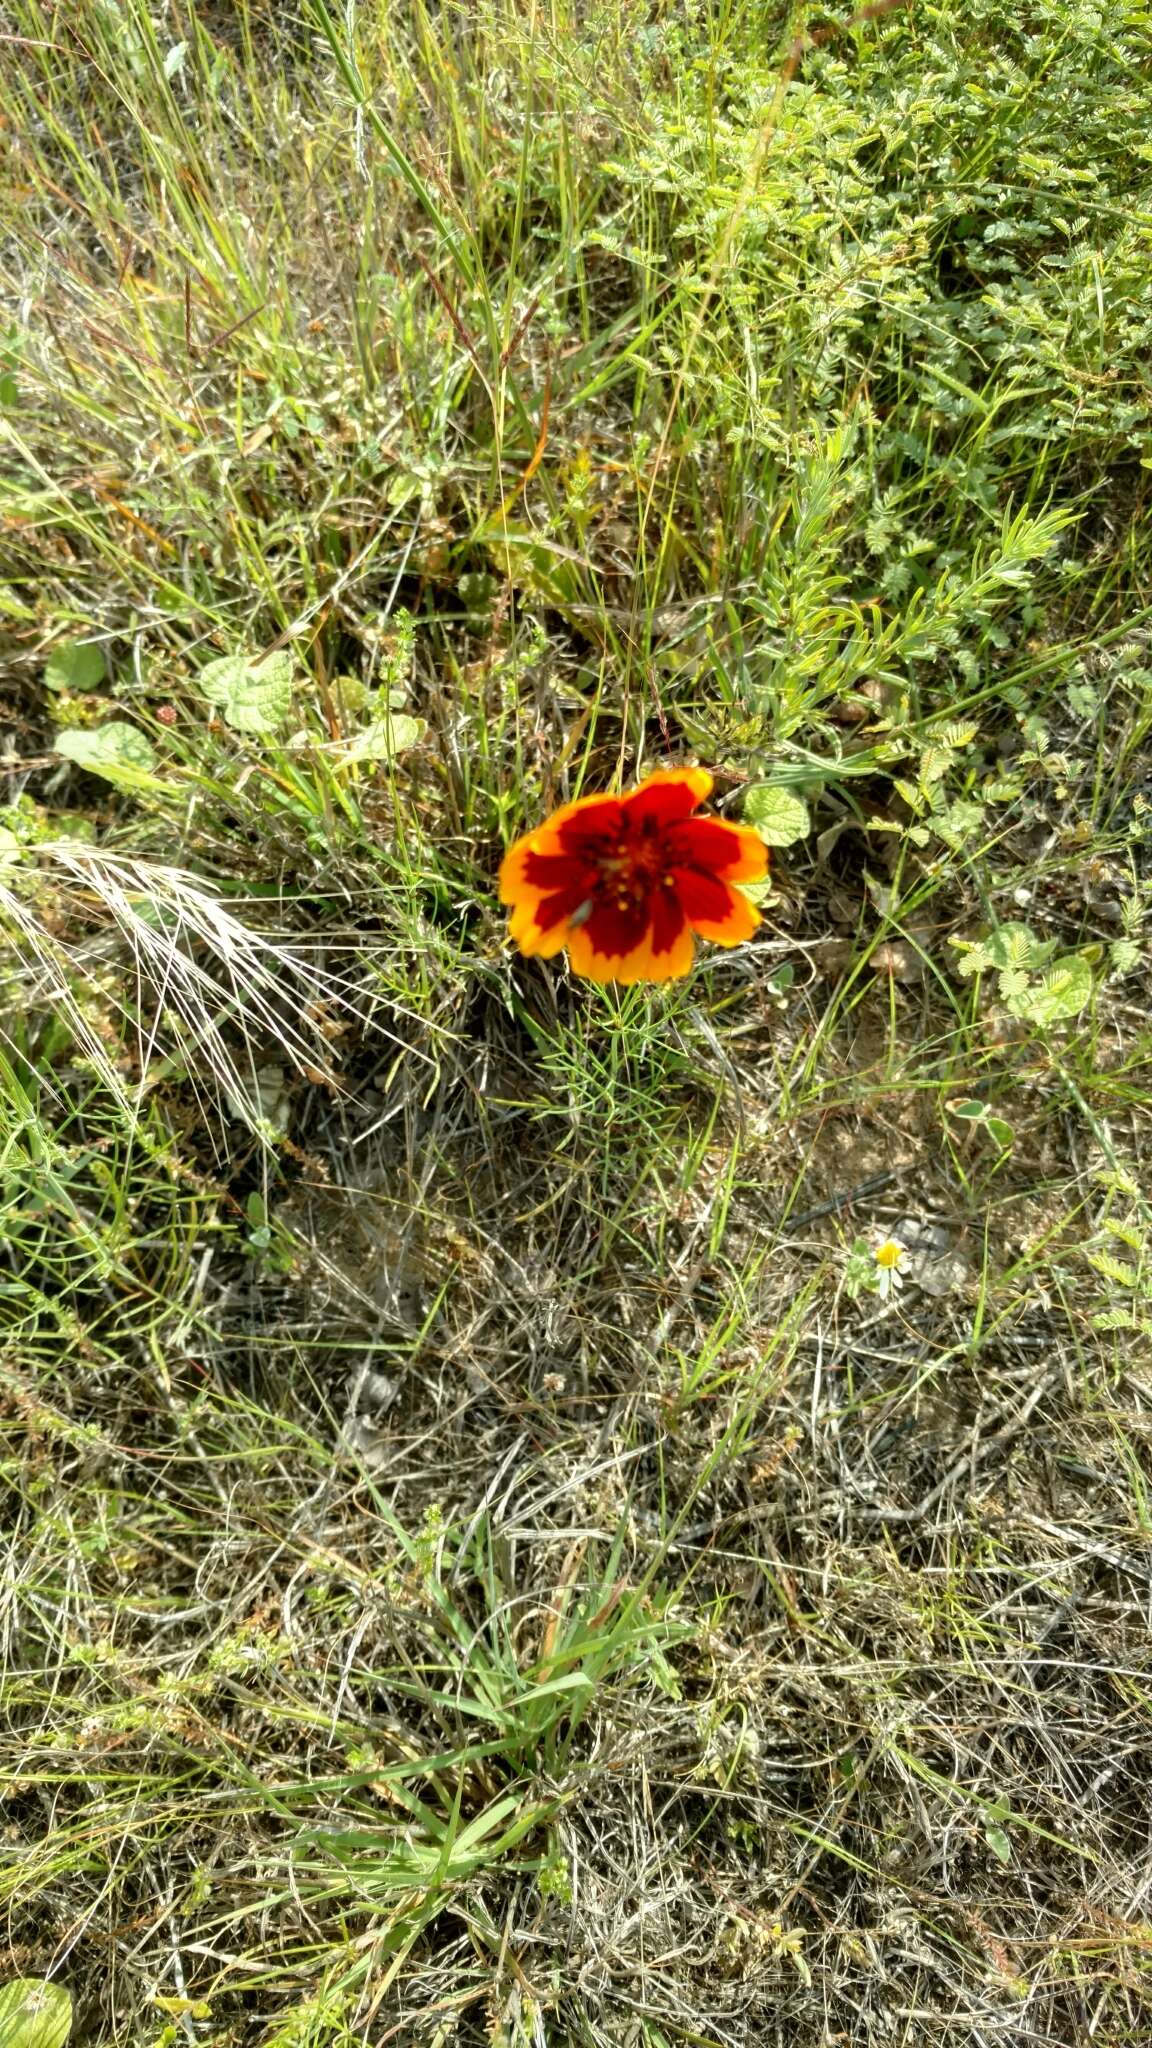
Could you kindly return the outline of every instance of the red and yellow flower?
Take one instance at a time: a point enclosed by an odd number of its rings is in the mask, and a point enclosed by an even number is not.
[[[768,850],[754,830],[693,814],[710,794],[714,779],[704,768],[655,772],[625,796],[596,795],[568,804],[511,846],[500,868],[500,898],[511,910],[509,934],[526,956],[552,957],[567,947],[573,972],[598,982],[661,982],[688,974],[694,962],[694,934],[728,947],[748,939],[760,921],[759,912],[738,885],[761,881],[767,872]]]

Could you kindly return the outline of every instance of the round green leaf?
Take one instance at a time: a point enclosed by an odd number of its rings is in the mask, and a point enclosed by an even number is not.
[[[45,686],[53,690],[80,693],[96,690],[104,680],[108,669],[102,648],[94,641],[76,641],[61,644],[54,649],[48,660],[44,674]]]
[[[769,784],[760,784],[747,791],[743,815],[769,847],[786,847],[805,837],[811,829],[809,812],[805,802],[789,790]]]
[[[987,1105],[981,1100],[965,1098],[949,1101],[947,1106],[951,1114],[963,1120],[977,1122],[985,1120],[988,1114]]]
[[[73,2014],[71,1996],[65,1987],[35,1979],[17,1979],[0,1987],[0,2041],[4,2048],[63,2048],[71,2031]]]
[[[163,786],[155,773],[157,758],[149,740],[138,728],[121,720],[114,720],[94,729],[64,729],[56,735],[55,751],[79,766],[126,790],[139,790]]]
[[[199,685],[208,702],[219,709],[226,722],[236,730],[259,735],[271,734],[283,725],[290,712],[294,675],[292,656],[285,650],[279,650],[261,659],[242,655],[225,656],[208,663],[200,673]]]
[[[376,720],[351,742],[342,759],[344,764],[367,760],[373,761],[388,760],[416,745],[426,730],[425,722],[412,716],[390,712],[385,716]]]

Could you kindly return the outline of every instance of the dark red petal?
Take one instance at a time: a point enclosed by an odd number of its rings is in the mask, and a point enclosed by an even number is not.
[[[618,798],[607,797],[600,803],[590,803],[563,822],[558,828],[558,836],[565,851],[579,856],[591,853],[597,844],[616,835],[622,826],[623,808]]]
[[[629,821],[639,823],[649,819],[662,826],[686,819],[702,800],[686,780],[656,781],[648,785],[643,785],[624,802]]]
[[[522,880],[535,888],[550,890],[565,887],[571,882],[591,875],[593,871],[569,854],[541,854],[530,850],[523,857]]]
[[[683,913],[691,921],[698,919],[719,920],[725,917],[731,906],[731,894],[729,886],[712,874],[693,868],[677,866],[673,871],[677,897]]]
[[[689,819],[677,825],[668,835],[668,854],[670,862],[718,873],[739,864],[742,848],[738,836],[723,825],[709,819]]]
[[[678,889],[661,886],[653,894],[650,904],[653,953],[658,956],[670,952],[684,928],[686,920]]]
[[[543,898],[534,914],[534,922],[541,931],[553,929],[558,923],[571,917],[582,904],[588,900],[589,892],[588,885],[582,877],[578,876],[559,890]]]
[[[597,903],[587,921],[585,929],[596,952],[607,957],[622,956],[632,951],[644,938],[650,923],[648,903],[631,904],[622,909],[610,901]]]

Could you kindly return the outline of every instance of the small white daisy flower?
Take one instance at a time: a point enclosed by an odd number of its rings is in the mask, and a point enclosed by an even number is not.
[[[897,1238],[887,1237],[873,1248],[873,1259],[877,1291],[882,1301],[888,1301],[903,1283],[903,1269],[908,1257],[907,1247]]]

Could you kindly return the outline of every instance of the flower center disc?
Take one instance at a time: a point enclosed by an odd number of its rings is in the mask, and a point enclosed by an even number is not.
[[[605,890],[621,908],[643,903],[662,879],[663,859],[658,837],[646,824],[637,831],[626,826],[617,850],[601,859],[600,868]]]

